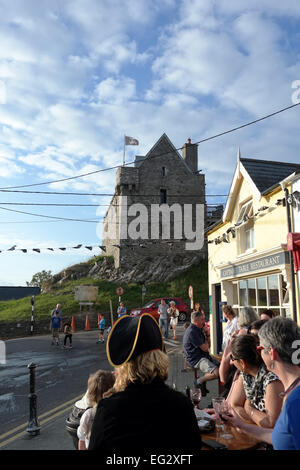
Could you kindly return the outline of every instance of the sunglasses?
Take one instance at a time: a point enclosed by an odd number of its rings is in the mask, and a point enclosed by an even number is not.
[[[236,361],[240,359],[234,357],[231,353],[230,356],[231,361]]]

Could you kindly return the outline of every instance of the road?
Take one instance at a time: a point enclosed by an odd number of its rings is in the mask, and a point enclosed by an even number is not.
[[[36,381],[37,407],[39,420],[47,420],[70,407],[85,392],[89,375],[99,369],[113,370],[106,357],[106,345],[102,343],[96,343],[99,333],[95,330],[87,332],[76,332],[73,336],[73,349],[65,351],[62,347],[52,346],[50,335],[14,339],[6,341],[6,365],[0,365],[1,382],[0,387],[0,436],[13,429],[24,428],[24,424],[28,423],[29,415],[29,371],[28,366],[31,362],[36,364]],[[166,344],[166,348],[169,352],[181,346],[179,341],[173,343],[170,339]]]
[[[36,363],[36,386],[38,414],[41,415],[54,409],[59,405],[69,401],[85,392],[89,375],[100,368],[108,370],[113,370],[106,358],[105,344],[97,343],[98,331],[78,332],[73,335],[73,349],[62,350],[62,347],[52,346],[50,335],[14,339],[6,341],[6,365],[0,365],[1,382],[0,387],[0,413],[1,417],[0,428],[0,434],[27,421],[29,417],[29,370],[27,366],[31,363]]]

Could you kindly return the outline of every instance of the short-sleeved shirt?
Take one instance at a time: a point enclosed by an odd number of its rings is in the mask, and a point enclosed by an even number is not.
[[[103,317],[100,321],[99,325],[99,329],[102,330],[106,329],[105,328],[105,320]]]
[[[127,310],[126,307],[118,307],[117,311],[118,317],[119,318],[127,314]]]
[[[88,448],[89,444],[90,436],[93,423],[96,412],[96,407],[91,407],[93,408],[88,408],[83,414],[81,417],[79,426],[77,429],[77,436],[79,440],[84,440],[86,448]]]
[[[51,313],[51,318],[55,317],[55,313],[57,310],[58,314],[58,317],[61,318],[62,316],[62,311],[60,310],[53,309]]]
[[[167,304],[163,305],[164,304],[159,304],[158,309],[158,314],[160,315],[160,319],[164,320],[168,319],[168,310],[169,306]]]
[[[265,403],[266,389],[269,384],[273,381],[280,380],[273,372],[268,371],[264,363],[259,367],[256,377],[251,376],[253,375],[241,373],[242,376],[244,389],[246,397],[254,407],[260,411],[265,412]]]
[[[291,392],[286,399],[280,415],[275,425],[272,435],[272,443],[275,450],[300,450],[300,386],[299,386]]]
[[[200,346],[206,342],[206,337],[204,333],[202,328],[198,328],[195,324],[191,323],[185,332],[183,340],[183,344],[184,352],[187,362],[193,367],[197,365],[201,358],[210,358],[209,352],[201,351]]]
[[[61,324],[61,318],[58,316],[53,316],[51,320],[51,324],[53,329],[56,328],[60,328]]]
[[[233,334],[236,330],[239,330],[238,319],[238,317],[234,317],[231,321],[227,322],[225,330],[223,335],[222,348],[224,350],[229,339],[231,339]]]

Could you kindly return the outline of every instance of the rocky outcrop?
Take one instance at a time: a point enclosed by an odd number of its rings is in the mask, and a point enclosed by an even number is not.
[[[151,282],[166,282],[171,280],[195,265],[199,264],[204,257],[203,253],[195,254],[177,253],[172,256],[170,254],[153,257],[147,256],[143,259],[135,260],[128,255],[128,259],[122,259],[122,265],[127,268],[115,268],[113,257],[103,257],[93,263],[82,263],[69,267],[52,277],[52,280],[43,287],[43,292],[47,292],[56,286],[61,286],[64,282],[89,277],[95,279],[104,279],[108,281],[117,283],[140,282],[146,283]]]

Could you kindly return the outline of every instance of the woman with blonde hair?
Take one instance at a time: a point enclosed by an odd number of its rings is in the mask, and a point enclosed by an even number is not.
[[[113,452],[119,455],[134,455],[143,453],[146,449],[149,454],[154,451],[157,455],[158,450],[168,454],[176,449],[193,451],[194,456],[201,447],[201,436],[191,401],[183,394],[169,387],[165,382],[168,376],[168,357],[163,351],[164,344],[161,331],[155,319],[150,314],[144,314],[139,317],[123,316],[113,326],[107,341],[107,356],[110,363],[116,368],[116,380],[112,396],[100,401],[97,410],[92,430],[89,450],[98,450],[106,454]]]

